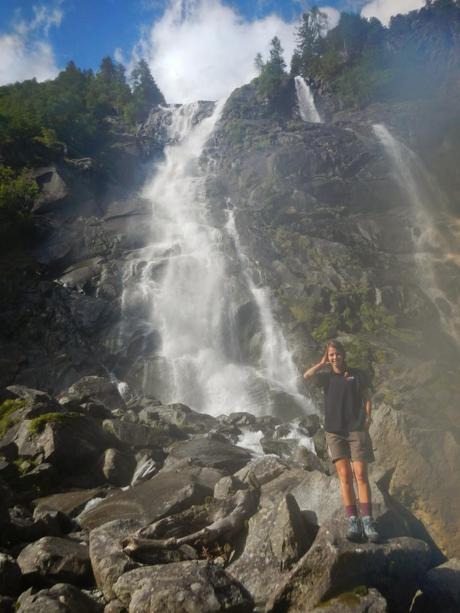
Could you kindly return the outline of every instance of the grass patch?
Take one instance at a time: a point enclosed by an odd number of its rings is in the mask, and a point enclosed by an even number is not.
[[[41,433],[45,427],[47,423],[53,422],[56,423],[62,423],[81,416],[79,413],[69,412],[70,413],[50,412],[41,415],[31,420],[28,427],[30,434],[35,435]]]
[[[14,425],[15,421],[11,416],[12,414],[21,409],[26,405],[26,401],[21,399],[8,399],[0,404],[0,438],[4,436],[9,428]]]

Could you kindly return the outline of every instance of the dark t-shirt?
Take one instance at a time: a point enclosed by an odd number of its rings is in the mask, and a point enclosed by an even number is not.
[[[323,387],[325,406],[325,431],[335,433],[345,433],[363,430],[366,416],[364,408],[364,392],[368,387],[368,379],[364,372],[358,369],[348,368],[346,377],[342,374],[336,374],[332,370],[317,373],[314,377],[315,383]]]

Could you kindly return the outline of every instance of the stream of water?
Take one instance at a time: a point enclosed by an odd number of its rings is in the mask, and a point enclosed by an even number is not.
[[[313,95],[310,88],[302,76],[296,76],[294,80],[295,81],[295,85],[299,110],[302,120],[306,122],[317,123],[322,123],[321,117],[316,107]]]

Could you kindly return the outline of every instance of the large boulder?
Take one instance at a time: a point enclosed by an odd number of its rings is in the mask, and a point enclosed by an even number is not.
[[[49,589],[44,589],[34,593],[30,590],[21,595],[17,602],[16,610],[18,613],[100,613],[101,609],[92,598],[72,585],[62,583],[58,583]]]
[[[172,468],[187,458],[192,465],[207,467],[223,471],[227,474],[231,474],[243,467],[251,458],[250,452],[232,444],[222,436],[213,434],[199,436],[187,441],[175,443],[168,449],[169,453],[168,457],[165,463],[165,468]]]
[[[334,518],[344,516],[343,505],[340,492],[340,484],[337,475],[329,476],[320,471],[304,471],[304,479],[292,489],[292,493],[301,509],[313,524],[320,526]],[[402,514],[397,506],[391,505],[382,492],[379,486],[371,478],[371,483],[373,515],[376,521],[379,532],[383,538],[399,536],[419,536],[413,529],[405,514]]]
[[[252,598],[240,583],[227,574],[223,569],[205,561],[190,561],[144,567],[126,573],[119,578],[114,587],[118,599],[129,609],[130,613],[148,613],[159,610],[163,613],[176,613],[183,611],[189,613],[212,613],[220,611],[230,611],[234,613],[250,613],[253,609]]]
[[[91,401],[102,405],[110,410],[121,409],[126,410],[125,402],[120,394],[116,385],[106,378],[98,376],[87,376],[80,379],[72,385],[58,398],[62,404],[72,402],[80,404]]]
[[[274,587],[272,594],[267,604],[266,611],[275,613],[288,610],[293,613],[308,611],[323,602],[362,585],[375,588],[387,599],[390,610],[399,613],[407,612],[414,596],[431,562],[431,553],[427,544],[422,541],[408,537],[390,539],[382,545],[368,544],[354,544],[343,538],[346,521],[338,519],[327,523],[321,527],[312,546],[284,580]]]
[[[271,593],[271,589],[302,556],[313,541],[317,529],[307,523],[301,512],[295,499],[290,492],[304,479],[304,470],[291,470],[280,474],[261,487],[258,510],[249,520],[243,552],[228,568],[229,572],[249,590],[257,602],[264,602]]]
[[[79,516],[79,521],[84,528],[92,529],[112,520],[129,519],[135,519],[141,521],[144,525],[152,522],[164,516],[178,512],[195,504],[201,504],[207,495],[212,495],[214,485],[223,474],[216,471],[214,475],[209,475],[210,470],[189,467],[179,471],[162,471],[146,482],[137,484],[125,491],[110,496],[93,508]]]
[[[62,512],[72,517],[77,516],[83,509],[89,501],[99,497],[104,497],[108,494],[106,490],[99,488],[93,488],[91,489],[83,489],[70,491],[37,498],[33,502],[36,510],[53,510]]]
[[[199,413],[180,403],[157,406],[143,409],[139,414],[139,419],[149,425],[159,417],[164,421],[179,427],[181,430],[190,434],[200,434],[205,433],[219,426],[219,421],[215,418],[205,413]]]
[[[429,570],[422,581],[420,594],[418,594],[411,609],[411,613],[430,613],[436,611],[444,613],[455,613],[460,611],[460,559],[454,558],[442,564]]]
[[[104,478],[107,482],[116,486],[127,486],[131,481],[136,465],[135,459],[132,455],[113,448],[106,449],[100,461],[101,471]]]
[[[27,420],[21,424],[14,441],[21,456],[34,458],[38,457],[58,468],[60,472],[76,473],[86,471],[88,463],[95,462],[106,448],[113,446],[114,439],[102,429],[98,422],[85,416],[74,413],[61,412],[45,414],[34,420]]]
[[[388,492],[415,515],[422,522],[435,542],[447,556],[456,556],[460,551],[460,485],[458,476],[460,465],[460,444],[451,428],[433,427],[423,419],[394,410],[390,406],[383,404],[376,410],[371,432],[375,449],[376,459],[381,468],[389,474],[388,485]],[[389,448],[395,452],[388,453]]]
[[[68,538],[50,537],[44,537],[25,547],[20,553],[17,559],[18,564],[25,579],[39,585],[49,585],[56,582],[68,582],[79,585],[87,585],[91,579],[91,568],[88,548],[86,544]]]
[[[123,551],[122,540],[143,527],[145,523],[132,519],[126,520],[117,520],[106,523],[91,531],[89,545],[89,553],[96,584],[103,594],[106,600],[109,601],[115,598],[115,594],[113,590],[113,586],[117,579],[124,573],[139,566],[139,564],[135,562]]]
[[[186,438],[186,435],[175,426],[168,423],[162,420],[150,421],[149,425],[133,423],[125,420],[111,419],[103,421],[103,426],[104,430],[112,435],[122,443],[138,449],[151,447],[162,448],[167,446],[178,440]]]

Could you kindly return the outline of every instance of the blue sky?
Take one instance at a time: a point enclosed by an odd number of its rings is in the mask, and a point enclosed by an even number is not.
[[[253,59],[257,51],[266,52],[269,41],[275,34],[281,38],[288,60],[293,48],[295,24],[302,11],[315,3],[302,0],[0,0],[0,84],[35,77],[39,80],[51,78],[72,59],[81,67],[96,69],[103,57],[110,54],[129,67],[141,56],[147,60],[160,86],[172,102],[190,100],[196,97],[217,97],[253,76]],[[315,4],[326,7],[332,24],[341,10],[366,11],[384,20],[386,15],[420,6],[424,0],[326,0]]]

